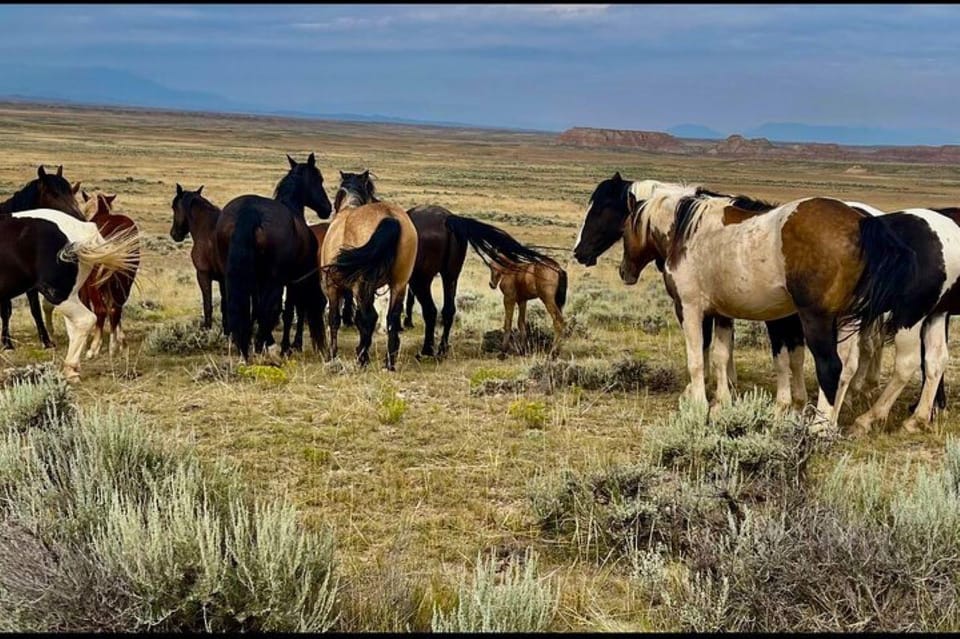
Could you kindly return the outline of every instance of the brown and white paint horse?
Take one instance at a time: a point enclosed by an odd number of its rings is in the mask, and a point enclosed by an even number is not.
[[[838,340],[840,329],[856,321],[867,327],[892,308],[902,288],[913,279],[917,260],[914,250],[887,227],[882,218],[871,218],[835,199],[815,197],[791,201],[761,215],[735,206],[734,198],[692,194],[690,186],[638,183],[628,191],[628,206],[632,213],[625,241],[634,242],[631,253],[641,256],[640,266],[655,260],[663,263],[665,280],[677,300],[686,344],[688,369],[691,380],[684,395],[694,402],[705,403],[702,321],[707,313],[726,317],[765,321],[799,314],[806,342],[814,355],[820,392],[817,408],[830,423],[835,425],[849,380],[841,377],[845,362],[858,356],[857,340]],[[620,274],[625,281],[639,277],[639,270]],[[726,343],[727,335],[714,338]]]

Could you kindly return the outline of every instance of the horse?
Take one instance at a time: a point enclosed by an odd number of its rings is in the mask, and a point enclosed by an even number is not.
[[[196,273],[196,278],[201,293],[203,316],[202,326],[206,329],[211,328],[213,319],[212,298],[212,282],[217,282],[220,294],[221,321],[224,334],[228,334],[224,272],[224,267],[218,257],[214,244],[216,226],[221,214],[221,209],[202,196],[203,184],[195,191],[186,190],[177,182],[176,193],[171,204],[174,215],[170,232],[171,239],[178,243],[184,241],[187,235],[191,235],[193,242],[191,257]]]
[[[55,174],[48,174],[41,164],[37,171],[37,178],[29,182],[10,198],[0,204],[0,219],[16,212],[34,209],[47,208],[62,211],[79,220],[85,220],[75,196],[80,191],[80,181],[72,186],[63,176],[63,166],[59,165]],[[31,313],[35,323],[40,340],[44,348],[55,348],[44,322],[38,293],[34,289],[26,292]],[[14,348],[9,332],[8,320],[4,319],[2,329],[2,347],[9,350]],[[0,299],[0,317],[9,318],[12,312],[12,299]]]
[[[365,192],[368,183],[373,189],[368,170],[359,184],[360,191],[343,188],[343,172],[341,187],[336,196],[337,214],[330,224],[321,246],[320,268],[322,285],[330,307],[330,334],[329,359],[335,358],[338,352],[337,335],[341,320],[340,300],[345,290],[351,290],[356,303],[355,322],[361,337],[356,350],[357,362],[364,368],[369,362],[369,351],[378,317],[374,304],[375,291],[385,285],[390,286],[387,311],[388,346],[385,366],[389,370],[394,370],[399,347],[400,318],[405,291],[415,265],[418,243],[417,231],[405,209],[379,200],[362,203],[365,198],[375,199],[373,191]]]
[[[636,182],[624,180],[618,171],[613,177],[600,182],[592,194],[574,246],[574,257],[587,267],[595,265],[598,258],[617,242],[622,240],[624,252],[620,267],[621,279],[632,284],[637,281],[622,278],[627,269],[634,269],[637,274],[650,260],[649,248],[633,256],[628,250],[626,221],[630,215],[628,207],[628,193],[633,186],[650,188],[659,183],[655,181]],[[791,407],[800,408],[806,404],[807,394],[803,379],[804,347],[803,333],[799,316],[793,315],[781,319],[766,321],[777,378],[776,405],[783,413]],[[719,337],[714,346],[714,363],[722,360],[726,362],[724,375],[716,374],[717,397],[725,397],[729,392],[729,386],[735,386],[737,377],[732,352],[734,326],[732,319],[715,314],[707,314],[702,324],[703,359],[707,360],[715,329]],[[733,196],[741,208],[749,211],[760,212],[772,210],[777,205],[743,196]],[[657,268],[663,274],[665,287],[674,302],[674,310],[681,324],[681,306],[665,273],[663,260],[653,257]],[[699,187],[691,187],[690,193],[713,193]],[[722,348],[729,352],[716,352]]]
[[[636,280],[646,261],[663,260],[666,282],[674,288],[686,344],[688,370],[691,380],[684,395],[693,402],[706,404],[703,376],[702,318],[709,313],[735,318],[768,321],[798,313],[806,342],[814,355],[819,387],[818,412],[834,428],[859,353],[854,339],[837,339],[855,332],[850,327],[869,327],[887,311],[899,308],[900,292],[912,281],[919,258],[910,244],[890,229],[886,217],[868,217],[841,201],[819,196],[790,201],[760,215],[737,207],[733,198],[698,195],[688,187],[658,183],[636,183],[628,190],[629,228],[625,238],[633,255],[642,256],[637,270],[620,271],[623,281]],[[727,389],[721,400],[729,400]]]
[[[138,246],[128,271],[117,272],[107,275],[105,279],[100,276],[98,266],[79,290],[79,297],[82,303],[96,314],[96,330],[86,355],[88,360],[99,354],[102,345],[104,326],[108,316],[110,321],[110,338],[109,353],[113,357],[119,348],[126,348],[125,335],[121,325],[123,307],[128,299],[140,262],[139,231],[134,221],[125,215],[112,213],[112,204],[117,196],[98,193],[91,197],[82,191],[82,196],[86,204],[84,211],[90,221],[95,223],[101,234],[107,237],[118,231],[127,230],[138,239]]]
[[[420,303],[425,322],[423,343],[416,359],[445,355],[449,347],[449,337],[456,313],[456,296],[458,283],[469,245],[487,263],[495,261],[505,267],[518,264],[533,263],[547,264],[550,258],[521,244],[508,234],[497,227],[455,214],[442,206],[434,205],[419,205],[406,210],[417,231],[418,244],[416,260],[409,284],[406,302],[406,317],[410,321],[414,299]],[[358,174],[341,172],[341,183],[335,202],[340,206],[347,201],[354,206],[379,201],[376,197],[376,188],[368,170]],[[431,291],[431,284],[438,274],[441,278],[443,288],[442,331],[439,347],[435,349],[435,333],[437,310]]]
[[[138,258],[139,240],[129,229],[119,231],[104,239],[95,223],[79,221],[63,212],[51,209],[35,209],[13,213],[13,221],[3,220],[7,227],[0,235],[0,241],[6,244],[0,251],[0,255],[6,262],[0,269],[0,273],[15,272],[17,260],[29,259],[32,255],[43,255],[42,262],[46,265],[34,273],[32,288],[37,289],[48,303],[56,307],[64,317],[69,342],[63,365],[64,377],[71,382],[79,380],[80,358],[81,352],[97,317],[80,302],[79,291],[95,267],[100,267],[100,285],[114,272],[131,270]],[[50,233],[44,232],[46,239],[38,238],[33,244],[20,236],[22,228],[15,225],[30,220],[46,221],[53,224],[67,242],[60,244],[59,236],[52,242]],[[24,282],[29,283],[30,277],[21,277],[20,285],[0,290],[0,297],[7,299],[22,292]],[[49,257],[50,246],[59,246],[53,251],[58,263],[52,264]]]
[[[323,302],[316,262],[317,244],[305,221],[304,208],[311,207],[321,219],[329,218],[332,208],[323,186],[323,177],[316,165],[315,155],[311,153],[305,163],[298,163],[287,154],[290,170],[279,182],[271,199],[256,195],[240,195],[226,204],[215,226],[215,251],[225,267],[227,326],[244,362],[248,359],[252,329],[251,305],[258,325],[254,345],[257,352],[276,347],[271,331],[279,321],[284,286],[293,293],[306,317],[317,351],[323,348]]]
[[[514,305],[519,309],[518,324],[521,344],[525,344],[527,335],[526,301],[539,298],[552,318],[555,337],[552,351],[556,351],[563,336],[564,324],[562,310],[566,300],[567,284],[567,273],[558,263],[548,258],[544,261],[506,267],[493,260],[489,265],[491,275],[489,283],[490,288],[496,290],[498,286],[503,296],[505,315],[501,352],[505,354],[508,348],[512,325]]]

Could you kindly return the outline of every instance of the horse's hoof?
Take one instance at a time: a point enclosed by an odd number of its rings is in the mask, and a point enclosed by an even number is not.
[[[10,343],[3,343],[2,346],[2,350],[14,350],[14,346]]]
[[[864,414],[856,419],[850,429],[848,434],[850,438],[857,439],[869,434],[872,429],[873,420],[868,414]]]
[[[412,320],[413,319],[408,318],[404,320],[404,321],[401,328],[414,328],[414,324]]]
[[[64,365],[62,370],[62,374],[65,380],[69,383],[76,383],[80,381],[79,368],[69,365]]]
[[[915,416],[911,416],[902,422],[901,427],[906,433],[914,433],[923,432],[929,429],[929,424],[926,424]]]

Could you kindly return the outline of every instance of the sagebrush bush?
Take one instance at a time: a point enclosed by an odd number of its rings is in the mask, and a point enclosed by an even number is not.
[[[8,425],[0,444],[0,491],[0,625],[21,631],[324,631],[335,623],[333,607],[337,587],[331,535],[305,532],[286,499],[266,504],[249,501],[237,482],[235,470],[201,464],[192,448],[158,441],[137,412],[91,412],[64,416],[21,432]],[[0,405],[8,405],[14,389],[0,391]]]
[[[538,401],[531,401],[523,398],[519,398],[512,402],[508,408],[508,415],[527,428],[534,429],[541,429],[546,425],[549,415],[546,404]]]
[[[551,582],[537,577],[538,556],[529,549],[521,560],[512,555],[499,575],[497,561],[493,554],[486,558],[479,556],[471,583],[462,580],[458,592],[458,599],[455,608],[447,612],[435,608],[432,626],[433,632],[542,632],[547,629],[555,616],[558,603],[558,590]]]
[[[23,432],[33,428],[43,428],[58,424],[61,419],[72,419],[75,409],[70,399],[68,384],[58,373],[46,370],[38,377],[34,377],[35,381],[14,381],[0,392],[0,417],[3,421],[3,427],[9,430]],[[31,377],[20,377],[19,380],[29,380]]]
[[[407,402],[399,393],[395,385],[391,384],[383,384],[380,389],[379,395],[377,401],[377,416],[380,423],[389,425],[398,423],[406,412],[408,408]]]
[[[147,351],[152,354],[159,354],[182,355],[222,348],[226,344],[222,329],[215,326],[209,329],[204,329],[199,318],[191,321],[178,321],[163,323],[150,330],[144,341]]]
[[[645,388],[655,392],[673,391],[679,384],[678,378],[674,370],[650,364],[644,360],[631,356],[623,356],[612,362],[602,359],[590,359],[580,362],[569,360],[545,360],[536,362],[528,370],[528,378],[546,392],[552,392],[559,387],[575,386],[588,390],[623,391],[634,391]]]

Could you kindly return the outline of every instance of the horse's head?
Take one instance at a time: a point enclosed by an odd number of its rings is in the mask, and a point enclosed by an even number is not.
[[[76,193],[71,185],[63,176],[63,166],[59,165],[56,174],[47,173],[41,164],[38,168],[37,189],[37,207],[58,210],[71,215],[80,219],[85,219],[76,199]]]
[[[493,260],[491,260],[488,265],[490,270],[490,278],[489,285],[491,289],[496,290],[503,276],[503,267]]]
[[[340,170],[341,182],[335,198],[334,210],[339,211],[343,208],[361,206],[365,204],[378,201],[376,197],[376,188],[368,169],[360,173],[346,173]]]
[[[112,214],[112,204],[116,198],[116,194],[109,195],[98,192],[91,196],[86,193],[86,191],[81,191],[82,201],[84,202],[82,210],[86,220],[91,221],[96,221],[108,217]]]
[[[323,177],[316,163],[315,155],[311,152],[305,163],[298,163],[288,154],[287,158],[291,168],[284,180],[292,179],[304,205],[314,210],[321,219],[328,219],[332,212],[332,206],[323,185]]]
[[[662,271],[668,249],[667,237],[671,232],[677,206],[682,198],[694,198],[698,187],[679,184],[664,183],[653,180],[644,180],[632,183],[627,192],[627,208],[630,213],[622,230],[623,244],[623,253],[619,269],[621,280],[628,285],[635,284],[646,265],[655,261],[658,268]]]
[[[625,223],[629,214],[627,206],[627,191],[632,182],[623,180],[618,171],[612,178],[602,181],[595,189],[591,197],[574,249],[574,255],[578,262],[587,266],[595,266],[599,257],[622,237]]]
[[[176,185],[176,193],[172,201],[171,205],[173,212],[173,219],[170,233],[170,237],[176,242],[182,242],[186,237],[190,231],[189,219],[196,197],[201,196],[203,184],[195,191],[185,190],[178,182]]]

